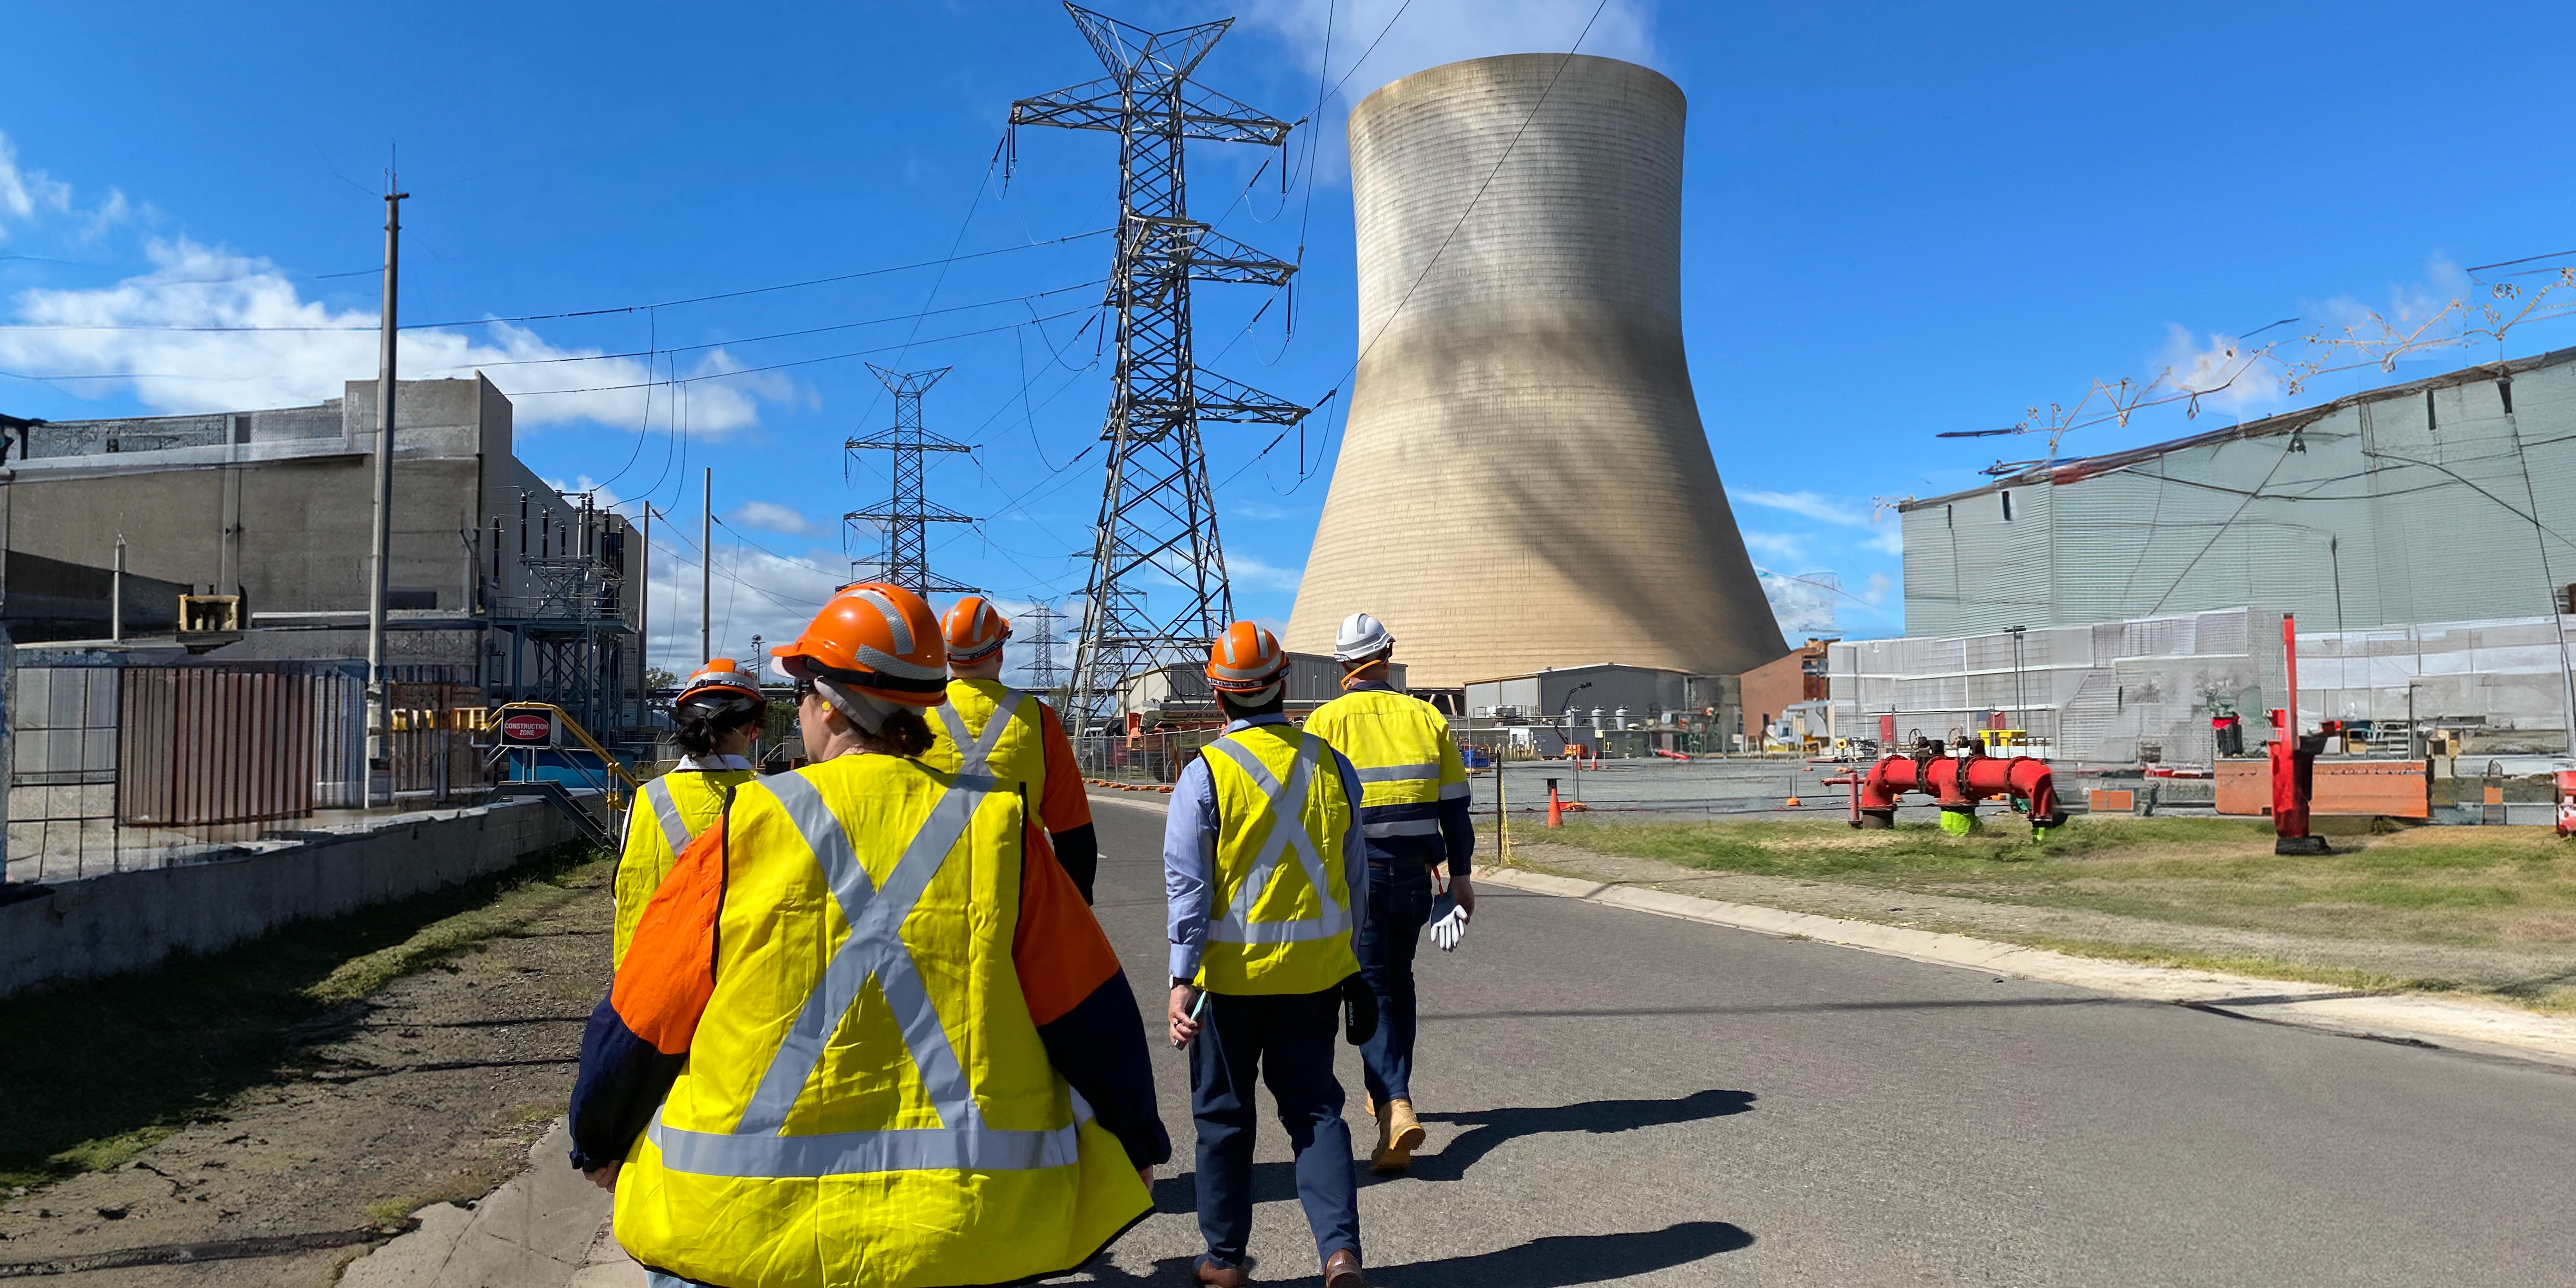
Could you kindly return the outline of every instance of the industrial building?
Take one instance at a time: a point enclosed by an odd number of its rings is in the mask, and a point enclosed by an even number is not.
[[[362,660],[366,657],[376,404],[374,381],[350,381],[342,397],[311,406],[244,412],[49,423],[11,419],[0,477],[0,622],[19,645],[90,641],[176,648],[221,662]],[[473,704],[525,697],[562,704],[591,729],[614,730],[643,724],[642,547],[624,519],[547,485],[514,456],[510,400],[482,377],[399,384],[386,648],[390,679],[474,689]],[[183,595],[195,620],[181,620]]]
[[[2003,630],[2096,624],[2254,605],[2294,613],[2305,630],[2345,630],[2424,623],[2500,620],[2569,612],[2568,583],[2576,583],[2576,348],[2448,373],[2150,447],[2031,466],[1969,491],[1903,503],[1904,609],[1908,637],[1970,636]]]
[[[1644,755],[1651,749],[1680,752],[1719,751],[1734,748],[1744,728],[1739,677],[1699,675],[1670,669],[1611,663],[1593,663],[1471,681],[1464,687],[1468,731],[1499,730],[1511,746],[1545,756],[1559,755],[1571,741],[1602,755]]]
[[[2024,729],[2036,752],[2075,763],[2210,762],[2224,752],[2213,723],[2238,718],[2247,749],[2268,738],[2263,714],[2287,703],[2282,616],[2295,617],[2302,727],[2332,720],[2354,725],[2344,751],[2473,763],[2566,754],[2576,714],[2576,412],[2576,350],[2564,350],[2366,392],[2169,443],[2019,469],[1977,489],[1903,504],[1906,638],[1829,646],[1831,732],[1842,739],[1908,741],[1984,728]]]
[[[1728,506],[1690,384],[1680,328],[1680,201],[1685,100],[1677,85],[1650,69],[1602,57],[1531,54],[1461,61],[1397,80],[1364,99],[1349,121],[1356,222],[1361,350],[1340,459],[1283,643],[1295,650],[1326,652],[1342,617],[1365,610],[1387,623],[1418,683],[1438,687],[1615,657],[1633,665],[1699,675],[1738,675],[1787,651]]]

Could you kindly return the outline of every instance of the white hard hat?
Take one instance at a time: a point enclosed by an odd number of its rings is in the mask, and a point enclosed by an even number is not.
[[[1392,647],[1395,641],[1384,625],[1371,615],[1363,612],[1353,614],[1343,620],[1337,632],[1334,653],[1336,660],[1349,661],[1369,657]]]

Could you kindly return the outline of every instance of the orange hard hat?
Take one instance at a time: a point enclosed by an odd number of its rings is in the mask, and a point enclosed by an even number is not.
[[[1206,674],[1214,690],[1229,693],[1251,693],[1271,687],[1288,668],[1288,658],[1273,633],[1249,621],[1237,621],[1212,642]]]
[[[952,663],[975,663],[999,650],[1011,633],[1010,621],[981,596],[967,596],[954,604],[942,621],[947,657]]]
[[[801,679],[824,678],[907,706],[931,706],[946,702],[946,679],[937,620],[926,601],[913,590],[885,583],[857,583],[839,591],[795,641],[772,649],[782,670]]]
[[[762,698],[756,679],[741,670],[732,658],[711,659],[684,682],[676,702],[713,702],[746,699],[756,702]]]

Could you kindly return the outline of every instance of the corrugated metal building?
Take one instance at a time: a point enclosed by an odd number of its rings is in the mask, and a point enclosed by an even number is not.
[[[2032,467],[1973,490],[1902,504],[1907,636],[1936,638],[2123,621],[2253,605],[2296,613],[2304,629],[2348,630],[2414,623],[2484,621],[2569,611],[2570,583],[2576,583],[2576,348],[2437,376],[2153,447]]]

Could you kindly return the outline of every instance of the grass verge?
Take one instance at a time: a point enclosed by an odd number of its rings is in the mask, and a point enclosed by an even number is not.
[[[586,844],[559,847],[499,874],[329,920],[304,922],[223,952],[174,958],[153,970],[72,984],[0,1002],[0,1190],[121,1165],[183,1125],[216,1117],[231,1096],[293,1067],[301,1053],[338,1037],[360,1001],[393,980],[533,921],[583,893],[605,860]]]
[[[2552,1011],[2576,1008],[2566,964],[2576,960],[2576,847],[2538,828],[2422,828],[2334,839],[2335,855],[2276,856],[2268,823],[2243,819],[2082,819],[2036,843],[2015,819],[1970,837],[1948,837],[1927,823],[1870,833],[1810,820],[1617,825],[1575,820],[1544,839],[1595,853],[1656,860],[1688,868],[1961,899],[2005,907],[2068,910],[2155,924],[2170,931],[2092,920],[2104,932],[2079,931],[2053,939],[1934,909],[1906,908],[1906,923],[2095,955],[2380,988],[2398,986],[2483,992]],[[2283,953],[2250,955],[2193,933],[2196,928],[2276,936]],[[2333,945],[2412,945],[2406,952],[2340,954]]]

